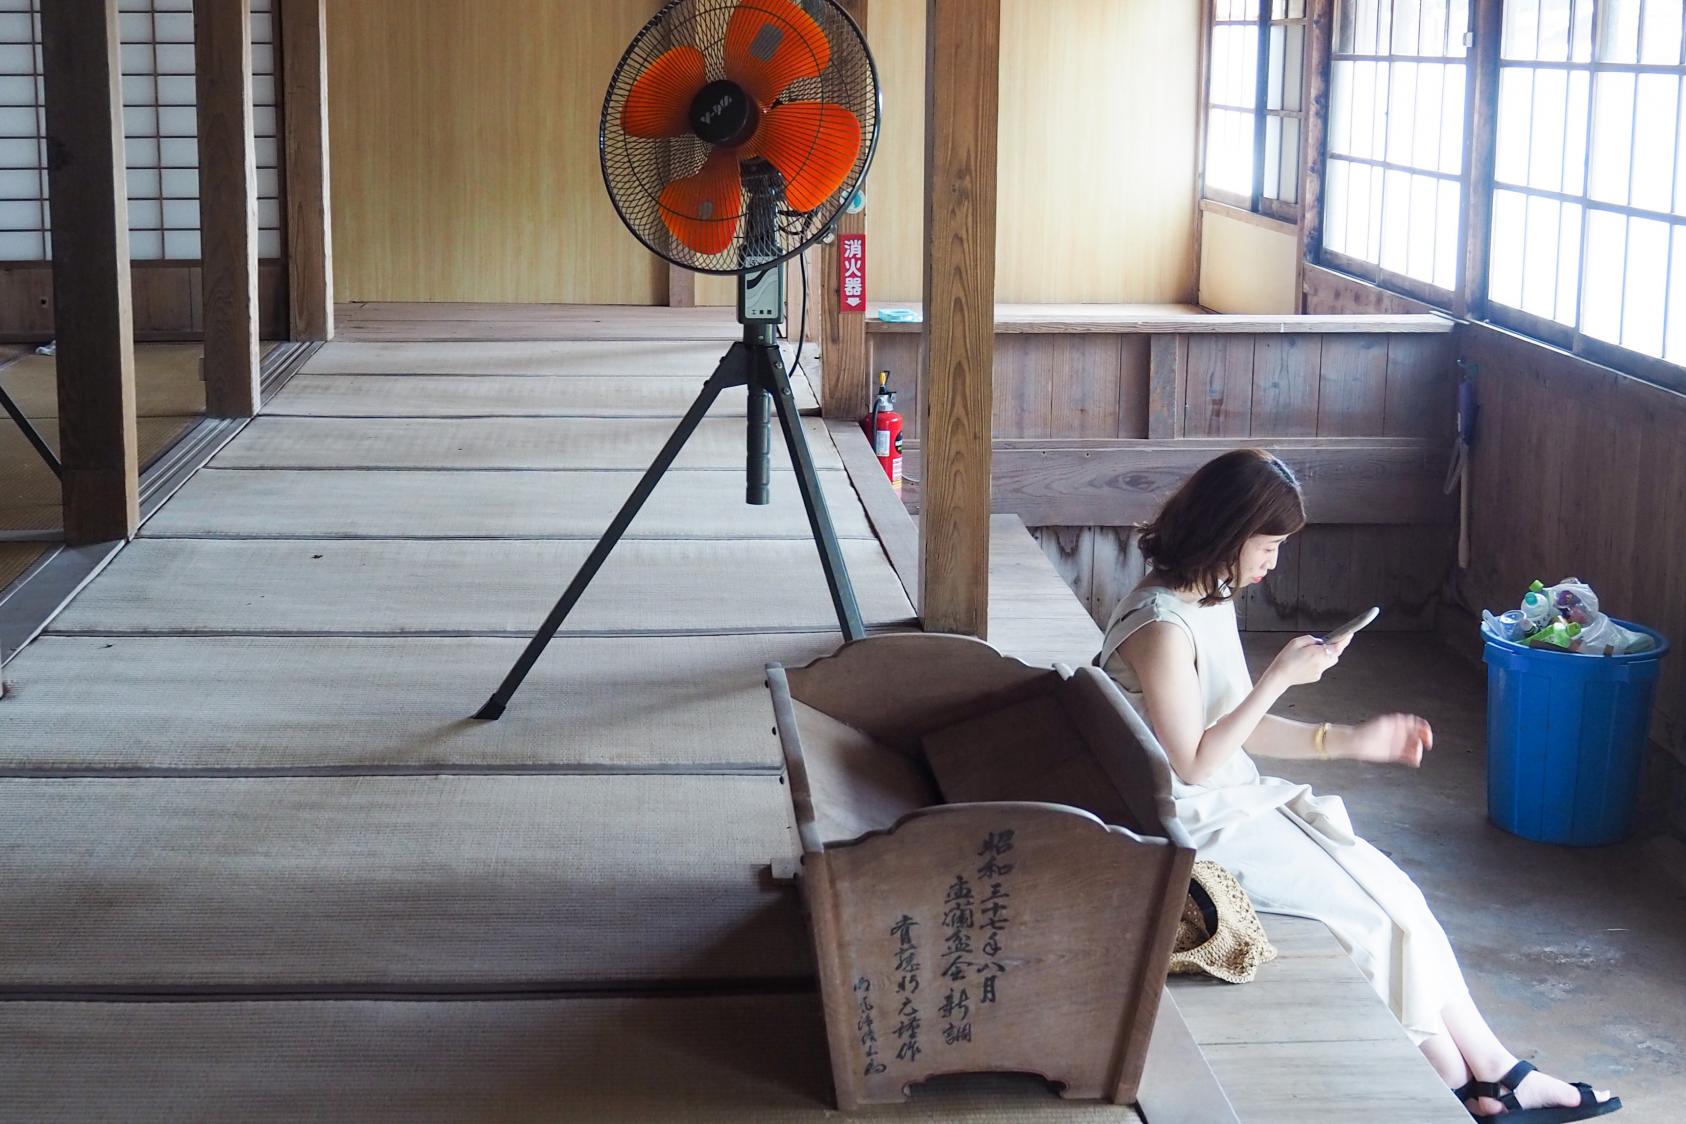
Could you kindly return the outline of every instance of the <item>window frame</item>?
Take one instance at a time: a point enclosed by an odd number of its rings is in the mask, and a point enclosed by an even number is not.
[[[1580,330],[1582,291],[1577,284],[1577,323],[1572,327],[1489,300],[1494,200],[1497,189],[1495,173],[1504,0],[1470,0],[1466,82],[1463,188],[1460,198],[1456,288],[1447,291],[1324,247],[1323,225],[1327,207],[1329,84],[1334,62],[1334,19],[1337,0],[1307,0],[1308,36],[1319,36],[1319,43],[1307,42],[1306,80],[1312,89],[1304,104],[1320,118],[1314,125],[1318,151],[1302,157],[1303,175],[1318,181],[1302,189],[1302,198],[1313,198],[1315,212],[1301,223],[1309,235],[1302,260],[1308,265],[1338,272],[1470,321],[1483,323],[1677,392],[1686,393],[1686,366],[1588,335]],[[1636,209],[1627,204],[1592,203],[1589,183],[1583,183],[1581,205],[1626,215]],[[1598,63],[1595,48],[1590,70],[1645,71],[1645,64]],[[1686,135],[1686,110],[1682,110],[1676,137]],[[1576,269],[1585,272],[1584,250]],[[1566,197],[1564,193],[1543,193],[1548,197]],[[1639,208],[1641,217],[1653,217],[1652,213]],[[1587,224],[1583,214],[1583,248]]]
[[[1213,104],[1211,86],[1212,36],[1218,24],[1217,0],[1203,0],[1201,48],[1202,77],[1199,145],[1200,177],[1200,198],[1295,226],[1301,221],[1305,174],[1304,149],[1309,117],[1308,76],[1314,0],[1303,0],[1302,15],[1290,17],[1288,3],[1284,0],[1284,18],[1273,18],[1274,0],[1258,0],[1256,74],[1253,107]],[[1206,174],[1206,151],[1210,130],[1210,115],[1214,108],[1253,116],[1252,191],[1246,195],[1208,184]],[[1264,189],[1269,118],[1298,121],[1299,143],[1294,149],[1298,166],[1295,201],[1289,202],[1267,196]],[[1299,28],[1301,39],[1301,73],[1299,109],[1269,108],[1271,28],[1283,26],[1285,40],[1292,28]],[[1225,26],[1247,23],[1243,20],[1225,20]]]

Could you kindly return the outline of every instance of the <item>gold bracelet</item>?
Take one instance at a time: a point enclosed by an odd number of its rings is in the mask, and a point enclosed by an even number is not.
[[[1314,751],[1318,759],[1329,760],[1330,756],[1326,744],[1326,739],[1331,727],[1330,723],[1326,721],[1320,724],[1314,733],[1313,738]]]

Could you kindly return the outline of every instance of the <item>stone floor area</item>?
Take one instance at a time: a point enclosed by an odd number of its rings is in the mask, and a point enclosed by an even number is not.
[[[1420,713],[1435,726],[1436,745],[1420,772],[1344,763],[1267,762],[1265,769],[1343,796],[1359,832],[1388,854],[1418,882],[1451,937],[1477,1001],[1500,1036],[1515,1052],[1557,1075],[1614,1089],[1628,1106],[1620,1118],[1637,1122],[1686,1120],[1686,870],[1666,868],[1670,852],[1642,840],[1608,848],[1574,849],[1531,843],[1498,830],[1485,819],[1485,672],[1431,636],[1371,633],[1360,637],[1324,682],[1290,692],[1277,712],[1304,720],[1350,722],[1387,710]],[[1287,634],[1251,633],[1244,640],[1256,674],[1289,638]]]

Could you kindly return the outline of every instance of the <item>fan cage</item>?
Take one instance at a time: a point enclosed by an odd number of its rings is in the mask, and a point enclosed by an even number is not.
[[[634,82],[657,57],[676,46],[691,44],[703,52],[710,78],[724,77],[723,46],[729,19],[739,4],[734,0],[673,0],[643,27],[618,63],[603,104],[599,136],[600,162],[609,197],[624,224],[651,252],[681,267],[705,274],[736,275],[787,261],[821,238],[851,199],[872,161],[879,135],[881,101],[876,67],[859,25],[833,0],[794,0],[817,23],[831,46],[829,65],[816,76],[793,81],[780,95],[779,102],[812,101],[837,103],[850,110],[861,124],[862,146],[851,169],[838,189],[814,210],[803,212],[784,207],[781,176],[762,160],[752,160],[740,166],[740,221],[735,238],[722,252],[701,254],[676,239],[662,220],[659,198],[665,184],[697,173],[714,147],[691,134],[661,138],[630,137],[621,127],[621,113]],[[748,245],[753,200],[744,183],[779,195],[771,244]]]

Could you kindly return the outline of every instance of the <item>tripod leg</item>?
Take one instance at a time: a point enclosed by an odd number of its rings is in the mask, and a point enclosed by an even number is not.
[[[723,389],[743,383],[747,377],[747,357],[742,344],[734,344],[717,368],[601,538],[496,691],[475,715],[475,719],[494,720],[500,718],[512,697],[653,490]]]
[[[761,372],[772,391],[785,441],[797,476],[798,484],[815,542],[819,550],[831,598],[845,640],[863,639],[865,632],[859,607],[819,483],[792,390],[782,359],[775,348],[760,353],[760,359],[769,369]]]

